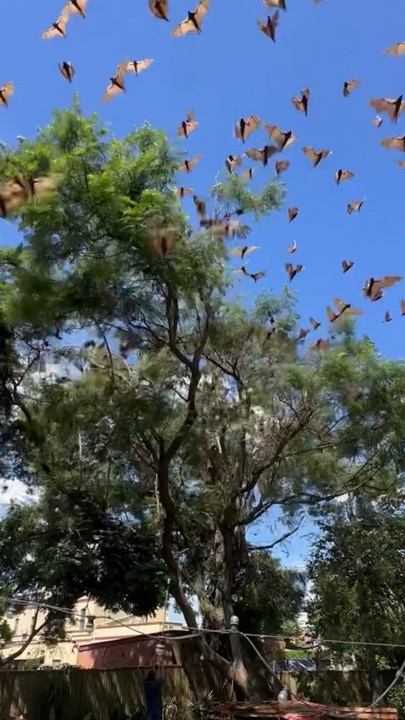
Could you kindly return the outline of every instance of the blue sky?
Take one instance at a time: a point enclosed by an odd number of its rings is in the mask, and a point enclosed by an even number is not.
[[[299,140],[283,154],[292,166],[282,177],[288,191],[285,207],[254,228],[249,241],[262,249],[249,257],[249,271],[266,270],[267,276],[256,285],[244,279],[240,288],[246,300],[262,289],[281,290],[286,281],[284,265],[290,258],[285,250],[295,239],[299,249],[292,259],[307,268],[293,281],[305,327],[309,314],[324,322],[319,334],[326,335],[325,308],[336,295],[367,312],[358,322],[359,329],[376,341],[381,352],[395,359],[404,356],[399,302],[405,295],[404,283],[391,288],[381,302],[366,304],[360,291],[366,277],[405,272],[403,229],[405,217],[405,171],[395,165],[401,154],[386,150],[378,143],[382,138],[405,133],[405,114],[394,127],[385,116],[382,128],[376,129],[368,99],[375,97],[396,97],[404,90],[405,59],[384,55],[384,48],[405,39],[405,10],[402,0],[392,0],[388,3],[345,0],[324,0],[317,6],[310,0],[287,0],[288,10],[281,14],[275,45],[259,31],[256,20],[266,18],[267,9],[260,0],[212,0],[201,36],[170,37],[170,30],[194,8],[193,0],[170,0],[169,23],[158,21],[149,12],[147,0],[89,0],[86,19],[72,18],[67,26],[68,39],[41,40],[41,33],[57,19],[62,3],[9,3],[4,17],[0,54],[1,82],[15,81],[15,93],[7,110],[0,109],[0,138],[11,143],[17,134],[31,137],[50,120],[52,109],[70,107],[74,91],[78,91],[84,113],[97,112],[118,138],[145,121],[164,129],[174,141],[178,124],[193,107],[200,126],[190,139],[178,144],[189,151],[188,158],[199,152],[204,156],[189,178],[180,175],[180,184],[189,185],[204,199],[227,155],[241,153],[244,148],[233,136],[233,125],[240,117],[255,113],[264,121],[295,132]],[[100,99],[117,65],[126,57],[133,59],[154,58],[153,66],[138,77],[128,76],[126,93],[101,106]],[[301,565],[309,540],[302,537],[313,529],[309,521],[290,545],[289,557],[278,551],[284,562]],[[300,149],[306,144],[334,151],[315,171]],[[312,100],[307,119],[295,110],[290,99],[306,87],[311,88]],[[59,75],[57,62],[72,61],[77,74],[71,86]],[[258,166],[252,187],[258,187],[273,174],[274,161],[265,169]],[[12,224],[3,221],[0,231],[0,241],[7,244],[17,240]],[[340,168],[353,171],[356,177],[337,188],[333,174]],[[361,86],[346,100],[341,93],[344,80],[361,79]],[[367,197],[361,214],[347,215],[346,203]],[[250,137],[246,147],[261,147],[267,140],[263,128]],[[273,517],[261,523],[257,542],[266,545]],[[288,225],[287,206],[299,206],[299,217]],[[355,261],[355,267],[343,277],[340,264],[343,259]],[[397,315],[392,323],[382,324],[386,309]],[[186,212],[194,213],[191,199],[185,200]]]

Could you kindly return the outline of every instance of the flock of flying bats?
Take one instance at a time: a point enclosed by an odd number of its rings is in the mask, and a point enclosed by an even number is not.
[[[16,174],[15,179],[0,184],[0,217],[5,218],[14,213],[33,197],[53,192],[60,181],[60,176],[55,174],[28,180]],[[290,147],[298,139],[292,130],[285,131],[274,125],[264,122],[263,126],[269,137],[269,143],[260,148],[250,148],[240,155],[228,155],[224,162],[230,174],[242,166],[243,156],[267,166],[269,160]],[[242,225],[229,214],[223,219],[207,217],[206,203],[195,195],[191,188],[177,187],[176,194],[181,198],[192,194],[201,227],[217,238],[244,237]],[[124,82],[127,73],[132,72],[137,75],[151,66],[153,59],[132,60],[126,59],[117,66],[101,101],[111,100],[115,95],[127,92]],[[88,0],[69,0],[54,23],[42,33],[42,39],[67,38],[66,29],[71,15],[84,18]],[[374,98],[368,102],[375,112],[373,123],[378,129],[384,123],[380,115],[385,115],[394,125],[405,110],[405,102],[402,95],[397,98]],[[172,37],[180,37],[192,32],[200,34],[211,0],[200,0],[194,10],[188,12],[188,16],[172,30]],[[176,239],[176,233],[166,228],[150,228],[149,237],[150,250],[156,255],[169,256]],[[263,34],[275,43],[280,11],[286,11],[286,0],[263,0],[264,5],[275,10],[266,21],[258,20],[258,27]],[[363,295],[372,302],[380,300],[385,290],[404,278],[400,276],[386,276],[380,279],[370,278],[363,287]],[[326,312],[328,323],[334,323],[344,316],[357,316],[365,313],[336,297],[333,301],[334,309],[328,306]],[[262,125],[261,119],[253,114],[239,120],[235,126],[235,137],[243,143]],[[190,110],[178,126],[178,135],[187,139],[198,126],[194,111]],[[316,149],[311,146],[304,146],[302,151],[315,168],[333,152],[328,149]],[[306,88],[290,100],[296,109],[307,117],[311,101],[310,88]],[[155,18],[168,22],[169,0],[148,0],[149,8]],[[387,149],[405,152],[405,135],[391,137],[381,140],[381,145]],[[7,107],[14,90],[14,82],[7,82],[0,89],[0,106]],[[71,84],[76,71],[70,62],[64,61],[58,64],[61,75]],[[202,158],[200,154],[180,163],[177,171],[189,174]],[[305,268],[302,264],[294,265],[289,261],[284,267],[290,282]],[[360,85],[360,81],[355,79],[343,82],[343,95],[346,99]],[[354,177],[354,173],[347,169],[340,169],[334,174],[337,185]],[[386,49],[387,54],[395,56],[405,56],[405,42],[400,42]],[[245,263],[238,271],[256,282],[266,275],[265,271],[248,273]],[[245,246],[230,251],[243,260],[258,246]],[[291,166],[288,160],[280,159],[274,163],[277,178]],[[360,212],[366,198],[353,201],[347,205],[347,213]],[[330,348],[330,340],[319,338],[312,347],[316,351]],[[293,222],[299,212],[299,207],[288,207],[288,221]],[[342,272],[347,273],[354,265],[352,261],[342,260]],[[249,181],[253,177],[254,167],[242,173],[243,180]],[[322,324],[312,317],[308,320],[313,330],[317,330]],[[298,339],[305,339],[311,328],[300,328]],[[295,242],[287,248],[289,254],[295,253],[297,246]],[[401,315],[405,317],[405,300],[401,300]],[[383,322],[390,322],[392,318],[387,310]],[[397,164],[405,169],[405,161],[399,160]],[[233,214],[240,215],[244,213],[242,208]],[[267,337],[273,332],[271,328],[266,331]],[[315,5],[323,0],[314,0]]]

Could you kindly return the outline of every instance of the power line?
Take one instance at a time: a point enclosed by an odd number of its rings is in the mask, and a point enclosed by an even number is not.
[[[183,635],[178,635],[172,640],[176,641],[184,639],[190,639],[194,637],[200,637],[205,633],[228,634],[228,635],[237,633],[248,642],[268,671],[279,682],[277,675],[272,669],[252,640],[251,637],[262,638],[278,639],[280,636],[270,635],[263,635],[251,633],[245,633],[231,628],[218,630],[208,629],[189,628],[189,630],[197,630]],[[397,671],[394,678],[390,684],[377,699],[368,706],[357,713],[341,715],[328,713],[335,720],[356,720],[364,711],[378,706],[381,701],[391,690],[403,676],[405,671],[405,659],[401,666]],[[71,617],[82,617],[81,614],[69,609],[44,603],[0,596],[0,599],[16,605],[31,606],[41,609],[47,609],[57,611],[65,614]],[[349,644],[361,646],[374,646],[400,648],[405,648],[405,644],[378,643],[354,641],[326,640],[318,640],[318,643],[330,643]],[[96,615],[91,617],[94,619],[102,619],[111,621],[122,627],[126,627],[131,630],[142,635],[150,638],[151,634],[140,630],[108,615]],[[302,703],[307,704],[312,706],[312,704],[289,691],[293,698]],[[164,642],[171,641],[164,635],[155,635],[154,633],[153,638]]]
[[[83,618],[81,614],[73,610],[50,604],[31,600],[24,600],[19,598],[3,596],[0,595],[0,600],[15,605],[31,606],[40,609],[56,611],[71,617]],[[405,649],[405,643],[375,642],[319,638],[317,640],[317,646],[332,644],[363,647],[380,647]],[[214,629],[206,628],[195,628],[187,626],[188,633],[178,635],[172,640],[186,640],[206,634],[228,635],[236,631],[231,628]],[[113,617],[109,615],[88,615],[95,620],[107,620],[114,623],[119,626],[128,628],[131,631],[144,636],[151,637],[151,634]],[[259,633],[245,633],[238,631],[244,638],[271,639],[277,640],[286,639],[292,639],[279,635],[275,635]],[[153,637],[158,640],[166,641],[171,639],[163,635],[153,634]]]

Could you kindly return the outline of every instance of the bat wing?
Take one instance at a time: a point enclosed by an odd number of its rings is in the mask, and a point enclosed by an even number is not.
[[[251,148],[246,151],[246,156],[253,160],[257,160],[258,161],[262,160],[263,155],[262,151],[257,149]]]
[[[379,289],[380,289],[392,287],[395,284],[403,279],[403,276],[385,276],[384,278],[380,280],[375,283],[374,288],[378,283]]]
[[[275,142],[279,142],[280,140],[280,133],[279,128],[275,125],[274,125],[266,123],[264,125],[265,130],[268,132],[269,137],[275,141]]]
[[[309,146],[305,146],[302,150],[307,158],[312,161],[315,161],[317,157],[317,153],[315,152],[314,148]]]
[[[390,138],[387,138],[379,142],[387,149],[388,149],[404,151],[405,147],[404,146],[405,142],[404,137],[394,137]]]
[[[68,21],[69,21],[70,13],[66,8],[66,5],[65,7],[62,11],[57,20],[56,23],[63,33],[65,32]]]
[[[347,305],[344,301],[338,298],[334,298],[333,301],[333,303],[338,310],[339,312],[343,312],[346,309]]]
[[[391,114],[393,110],[393,106],[395,105],[395,99],[383,98],[376,98],[369,101],[370,106],[375,110],[377,114],[380,113],[384,113]]]
[[[156,18],[168,21],[168,0],[148,0],[149,4],[149,8],[152,13]]]
[[[46,196],[54,193],[63,178],[62,174],[53,173],[53,174],[47,176],[43,176],[38,178],[34,180],[33,189],[34,195]]]
[[[304,112],[304,107],[302,99],[295,97],[294,96],[291,100],[292,103],[297,110],[301,112]]]
[[[189,161],[189,167],[190,169],[196,166],[201,159],[203,155],[199,154],[195,156]]]
[[[53,26],[44,31],[41,35],[42,39],[51,39],[60,35],[59,31]]]
[[[394,56],[400,56],[405,55],[405,42],[399,42],[394,45],[389,47],[385,50],[385,54],[386,54]]]
[[[201,0],[198,4],[194,12],[194,16],[197,23],[200,28],[201,25],[203,20],[209,9],[211,0]]]
[[[14,85],[12,81],[6,83],[2,86],[0,90],[2,95],[6,102],[7,102],[14,92]]]
[[[123,86],[124,84],[124,78],[128,71],[129,61],[127,57],[125,60],[118,65],[116,69],[115,78],[120,85]]]
[[[172,37],[180,37],[185,35],[191,32],[197,32],[196,28],[194,24],[191,20],[187,18],[178,25],[174,29],[171,33]]]
[[[138,74],[143,71],[148,69],[154,61],[153,59],[143,59],[137,63],[137,72]]]
[[[113,83],[110,83],[105,92],[102,98],[102,102],[107,102],[111,100],[118,94],[122,91],[120,87]]]

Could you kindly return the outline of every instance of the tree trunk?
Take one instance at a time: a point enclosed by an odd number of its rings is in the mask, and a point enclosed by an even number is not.
[[[372,630],[369,616],[368,605],[366,593],[366,587],[364,579],[364,570],[361,558],[357,558],[356,562],[357,584],[357,592],[359,612],[359,623],[365,643],[373,641]],[[375,702],[379,697],[383,691],[383,685],[381,676],[377,665],[375,648],[372,646],[366,646],[366,658],[370,689],[370,694],[371,702]]]

